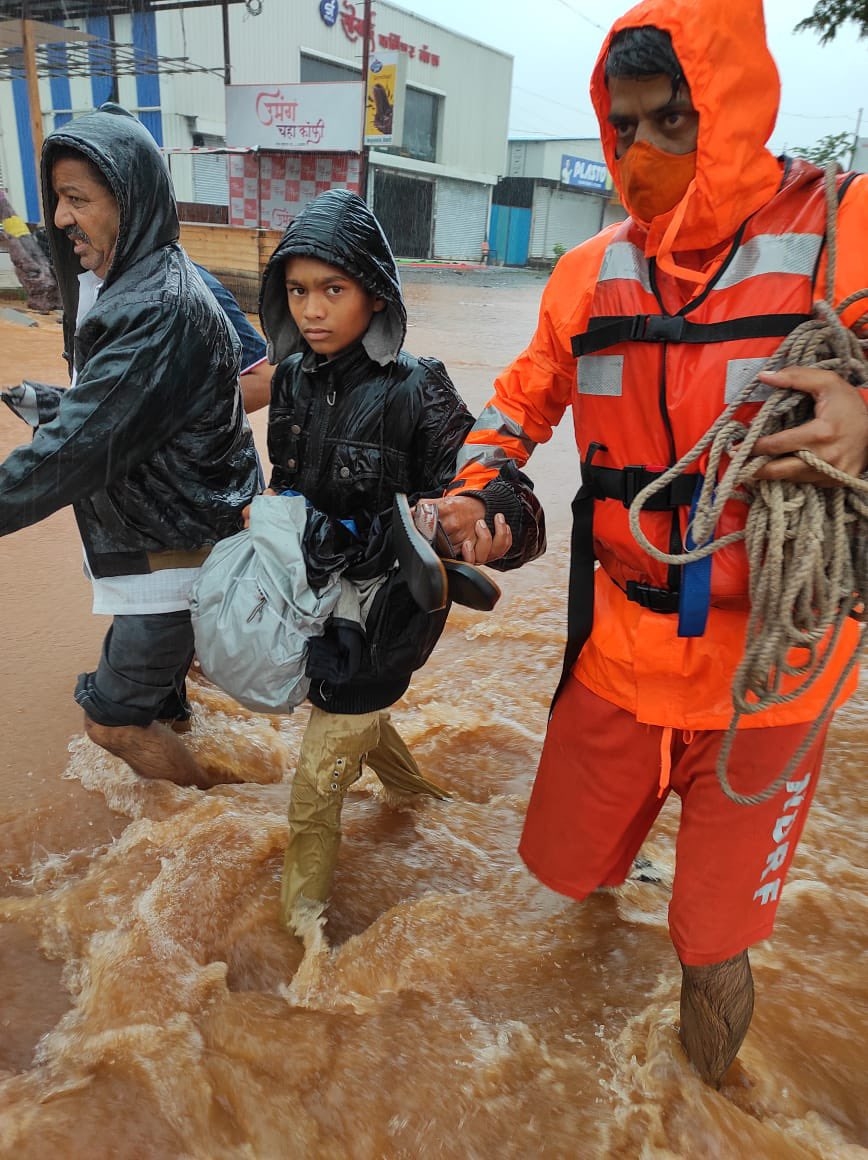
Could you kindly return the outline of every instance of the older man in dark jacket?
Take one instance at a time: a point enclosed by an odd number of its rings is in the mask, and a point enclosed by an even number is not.
[[[122,108],[109,105],[64,125],[46,139],[42,160],[43,194],[50,245],[63,304],[65,350],[72,381],[67,390],[27,382],[3,393],[3,401],[36,429],[31,443],[14,450],[0,466],[0,536],[37,522],[67,504],[73,505],[94,590],[94,611],[114,616],[96,671],[80,675],[75,693],[90,737],[144,776],[204,787],[217,780],[201,768],[176,734],[188,717],[184,683],[194,650],[187,594],[210,545],[241,528],[241,511],[258,489],[257,460],[238,389],[239,348],[223,314],[178,243],[179,225],[170,178],[158,148],[143,126]]]

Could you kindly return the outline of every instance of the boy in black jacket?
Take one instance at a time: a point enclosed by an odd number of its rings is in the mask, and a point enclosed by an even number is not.
[[[385,712],[408,688],[412,672],[425,662],[444,627],[448,606],[428,612],[414,601],[403,572],[397,568],[392,531],[393,496],[403,492],[413,504],[422,496],[438,496],[454,474],[456,453],[473,422],[441,363],[402,352],[407,322],[395,260],[376,218],[359,196],[335,188],[318,197],[289,227],[265,269],[259,312],[275,369],[268,429],[272,492],[301,492],[310,503],[303,547],[309,582],[316,589],[335,569],[359,585],[385,577],[368,611],[363,636],[335,622],[309,644],[312,713],[301,747],[289,808],[289,837],[281,895],[282,921],[299,934],[319,924],[328,898],[340,840],[340,818],[344,796],[368,763],[389,791],[447,796],[424,777]],[[509,503],[515,492],[494,480],[498,503]],[[494,534],[509,539],[507,524],[501,515]]]

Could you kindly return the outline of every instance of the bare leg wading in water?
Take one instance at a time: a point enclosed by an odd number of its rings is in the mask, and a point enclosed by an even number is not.
[[[145,616],[115,616],[104,641],[97,671],[79,675],[75,696],[85,713],[85,732],[93,742],[127,763],[137,775],[150,780],[165,779],[181,786],[207,789],[220,784],[238,784],[239,777],[225,769],[204,765],[178,735],[190,730],[190,711],[186,696],[186,680],[193,655],[193,636],[189,613],[182,611],[163,615]]]
[[[111,727],[98,724],[85,713],[85,731],[93,742],[127,763],[136,774],[146,779],[166,779],[178,785],[206,789],[222,783],[236,783],[238,779],[228,774],[223,775],[205,770],[177,734],[186,730],[186,722],[173,722],[170,726],[156,720],[146,727],[134,726]]]
[[[706,966],[682,966],[680,1039],[688,1057],[704,1081],[714,1087],[719,1087],[725,1073],[736,1057],[750,1025],[754,1003],[754,988],[748,953],[744,952],[723,962]]]

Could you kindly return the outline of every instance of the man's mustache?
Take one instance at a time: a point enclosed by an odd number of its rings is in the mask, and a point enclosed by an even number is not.
[[[66,235],[70,240],[75,241],[80,240],[90,245],[90,239],[78,226],[71,226],[65,231]]]

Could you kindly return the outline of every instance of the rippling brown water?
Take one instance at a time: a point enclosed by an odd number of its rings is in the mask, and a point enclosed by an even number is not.
[[[90,616],[73,522],[67,513],[1,542],[3,620],[0,791],[0,1156],[11,1160],[228,1158],[603,1157],[862,1157],[868,1153],[864,814],[859,784],[866,746],[865,688],[834,724],[824,778],[780,911],[776,937],[753,952],[758,1009],[739,1061],[719,1093],[706,1090],[687,1065],[677,1042],[678,969],[664,925],[678,806],[669,804],[645,849],[662,881],[630,883],[579,906],[542,888],[514,854],[561,652],[567,511],[574,484],[574,454],[566,427],[531,462],[554,532],[548,556],[503,580],[504,598],[493,615],[454,611],[443,642],[394,715],[423,766],[455,799],[393,810],[378,798],[373,777],[350,796],[325,946],[307,953],[276,922],[289,776],[306,713],[280,720],[250,715],[213,689],[196,685],[193,744],[250,779],[206,793],[142,781],[83,739],[70,691],[78,669],[91,666],[106,622]],[[484,402],[492,376],[531,335],[541,285],[537,280],[487,287],[455,282],[409,285],[410,350],[441,355],[473,408]],[[36,332],[1,330],[3,382],[27,373],[60,380],[58,327],[44,322]],[[0,414],[0,453],[18,441],[15,423]]]

